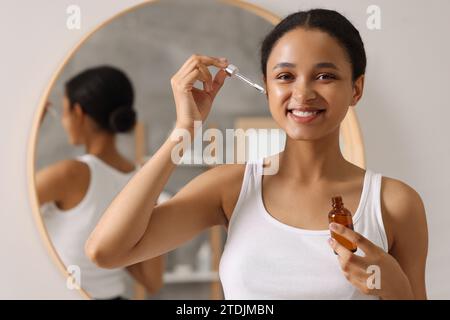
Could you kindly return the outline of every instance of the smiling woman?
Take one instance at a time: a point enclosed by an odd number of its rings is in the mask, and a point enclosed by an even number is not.
[[[258,59],[254,54],[261,40],[279,19],[266,11],[240,1],[230,1],[226,4],[191,0],[154,3],[137,7],[105,25],[89,37],[57,74],[45,99],[54,102],[48,112],[61,114],[62,119],[39,118],[39,136],[33,131],[30,154],[37,152],[37,158],[31,157],[32,195],[37,221],[56,261],[66,275],[69,270],[81,270],[81,289],[94,298],[133,297],[123,284],[99,284],[92,269],[106,282],[108,274],[123,279],[128,289],[130,275],[138,282],[144,284],[151,296],[162,284],[161,255],[169,252],[168,269],[185,270],[190,268],[175,268],[177,257],[174,250],[212,225],[226,226],[229,230],[227,247],[232,247],[237,234],[232,231],[238,224],[241,209],[245,208],[244,190],[251,181],[252,163],[241,165],[233,164],[215,168],[202,173],[203,169],[182,166],[171,176],[172,165],[166,158],[175,146],[164,142],[176,118],[176,125],[190,132],[190,116],[204,115],[224,129],[237,118],[249,116],[275,120],[288,137],[326,150],[333,143],[329,151],[338,152],[351,164],[364,168],[363,144],[353,107],[344,108],[349,96],[349,84],[343,76],[353,69],[342,61],[343,54],[333,41],[318,33],[299,34],[285,43],[288,34],[278,39],[265,65],[262,76],[258,81]],[[300,228],[307,219],[308,203],[295,200],[297,192],[305,194],[318,193],[317,203],[328,197],[331,189],[324,179],[310,184],[309,175],[295,174],[296,180],[285,179],[287,170],[294,174],[312,161],[299,157],[297,167],[290,157],[282,155],[292,153],[290,140],[280,158],[285,161],[275,180],[266,185],[271,178],[264,178],[264,192],[282,181],[280,191],[291,198],[274,210],[267,201],[271,195],[264,193],[265,206],[258,202],[258,211],[268,220],[276,218]],[[142,141],[135,146],[130,137],[117,135],[132,130],[137,114],[145,130],[136,131],[136,138],[147,133],[154,149],[161,147],[111,205],[115,194],[119,192],[140,164],[140,157],[134,158],[134,147],[145,149]],[[263,95],[237,81],[228,81],[225,69],[231,65],[210,56],[194,55],[186,61],[185,68],[173,75],[173,71],[194,52],[206,52],[227,57],[245,70],[244,74],[257,83],[264,82],[267,92]],[[327,176],[336,188],[344,188],[344,197],[354,200],[355,191],[360,185],[360,176]],[[235,295],[230,289],[229,277],[234,271],[229,268],[230,249],[226,249],[222,260],[220,273],[227,298]],[[301,103],[288,98],[287,89],[290,85],[297,98],[307,86],[315,103]],[[302,213],[306,220],[288,221],[295,216],[276,216],[274,212],[286,209],[286,204]],[[165,204],[158,202],[160,193],[166,189],[177,193],[176,197]],[[193,97],[180,92],[187,85],[196,95],[195,104],[184,104]],[[318,37],[332,47],[323,52],[315,45]],[[304,47],[317,51],[300,50],[301,56],[290,56],[284,52]],[[244,266],[243,273],[254,265],[241,257],[234,260]],[[192,286],[183,285],[184,294],[190,298],[194,295]],[[195,274],[182,280],[205,279],[205,274]],[[196,81],[205,83],[206,92],[193,86]],[[337,88],[345,89],[345,97],[336,95]],[[84,151],[67,145],[66,136],[72,145],[82,146]],[[277,268],[278,262],[272,261],[265,266]],[[197,66],[198,77],[188,73]],[[340,129],[336,122],[338,111],[341,118]],[[223,46],[230,38],[236,45]],[[213,99],[216,106],[214,112],[209,112]],[[316,228],[315,221],[311,224],[304,223],[306,227]],[[209,75],[214,67],[217,72],[215,78]],[[255,296],[266,295],[263,287]],[[324,138],[334,128],[332,139]],[[316,59],[304,60],[309,55],[317,55]],[[334,63],[338,71],[323,62]],[[183,82],[187,71],[190,82]],[[93,230],[105,210],[105,216]],[[273,296],[283,296],[275,289]],[[269,108],[261,108],[269,100]],[[109,233],[116,227],[119,233]],[[248,275],[249,285],[254,276]],[[272,72],[280,72],[274,79]],[[289,261],[288,252],[283,259]],[[218,258],[213,264],[218,268]],[[204,25],[210,26],[206,33]],[[298,291],[293,294],[302,297]]]
[[[334,10],[314,9],[294,13],[282,20],[264,39],[261,52],[261,66],[271,115],[287,136],[284,151],[252,162],[219,166],[200,175],[188,183],[171,199],[160,205],[154,203],[177,165],[171,158],[172,151],[177,145],[177,141],[169,137],[112,202],[87,241],[86,253],[97,265],[109,268],[122,267],[152,258],[176,248],[207,228],[218,225],[228,229],[227,240],[220,264],[220,275],[226,299],[426,299],[424,275],[427,246],[427,232],[424,208],[419,195],[409,186],[368,169],[364,169],[345,159],[339,145],[340,128],[351,106],[356,106],[363,94],[366,59],[363,42],[357,29],[343,16]],[[225,58],[193,54],[170,79],[176,110],[175,130],[182,129],[192,133],[196,122],[206,120],[219,93],[227,79],[226,69],[230,62]],[[332,230],[358,245],[354,254],[339,243],[327,241],[330,235],[328,221],[329,199],[337,194],[342,195],[348,209],[353,213],[355,231],[340,226]],[[367,286],[367,270],[374,265],[380,268],[382,277],[379,289]],[[266,162],[279,161],[279,171],[271,175],[266,174]],[[409,242],[409,233],[416,232],[415,244]],[[196,81],[203,82],[203,90],[193,87]],[[214,67],[219,70],[213,75],[207,67]]]

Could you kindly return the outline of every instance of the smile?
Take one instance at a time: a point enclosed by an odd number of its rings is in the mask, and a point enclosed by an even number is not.
[[[292,110],[288,110],[288,116],[296,122],[299,123],[309,123],[319,118],[325,111],[325,110],[306,111],[302,111],[294,109]]]

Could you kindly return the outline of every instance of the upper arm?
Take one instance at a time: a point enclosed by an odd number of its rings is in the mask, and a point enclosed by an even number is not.
[[[75,160],[64,160],[40,170],[36,174],[36,187],[39,204],[41,205],[48,202],[60,203],[69,195],[73,194],[71,188],[78,186],[77,182],[85,176],[89,176],[89,170],[86,164]]]
[[[191,239],[202,231],[215,225],[226,225],[227,220],[222,207],[223,201],[222,197],[224,192],[229,192],[227,182],[240,172],[236,170],[235,165],[222,165],[209,170],[193,179],[176,194],[170,199],[154,207],[151,217],[143,236],[131,251],[126,258],[125,265],[136,263],[163,254],[176,248]]]
[[[393,243],[389,252],[398,262],[407,276],[416,299],[426,299],[425,272],[426,260],[428,249],[428,235],[426,217],[424,205],[420,196],[414,189],[402,182],[394,179],[387,178],[383,178],[382,189],[382,208],[389,218],[389,223],[393,233]]]

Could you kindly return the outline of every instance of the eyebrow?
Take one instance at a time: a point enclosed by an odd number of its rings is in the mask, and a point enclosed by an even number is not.
[[[321,62],[314,65],[314,69],[327,68],[336,69],[334,70],[339,70],[339,69],[334,63],[328,62]],[[273,70],[279,68],[287,67],[288,68],[293,68],[297,66],[293,63],[286,62],[282,62],[277,64],[276,64],[273,69]]]

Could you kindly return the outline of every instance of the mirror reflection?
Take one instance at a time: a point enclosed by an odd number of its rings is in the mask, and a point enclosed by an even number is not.
[[[36,166],[36,186],[43,220],[53,246],[64,265],[79,267],[81,288],[93,299],[175,299],[179,298],[202,299],[222,299],[223,295],[218,276],[218,264],[225,236],[224,231],[218,227],[208,230],[179,248],[159,257],[121,269],[106,269],[95,266],[84,254],[84,243],[106,208],[144,161],[150,158],[165,140],[173,127],[176,117],[170,78],[190,55],[199,52],[214,56],[226,56],[238,66],[241,72],[259,84],[263,83],[259,71],[258,50],[262,39],[273,26],[268,21],[240,7],[212,1],[165,1],[147,4],[117,17],[90,36],[73,55],[61,71],[49,95],[38,136]],[[223,130],[227,128],[253,126],[263,123],[263,127],[274,127],[264,95],[234,79],[224,86],[204,127]],[[171,177],[158,199],[158,204],[168,200],[189,181],[211,167],[205,163],[180,165]]]

